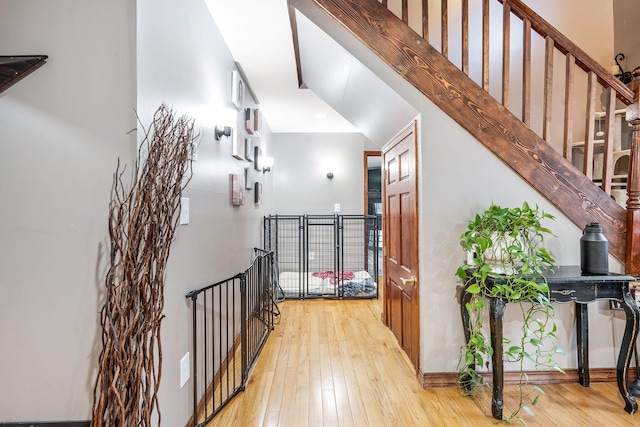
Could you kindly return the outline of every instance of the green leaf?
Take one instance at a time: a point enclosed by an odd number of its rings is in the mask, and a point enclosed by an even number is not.
[[[473,283],[466,288],[466,291],[471,294],[475,295],[480,293],[480,287],[478,283]]]
[[[533,412],[529,406],[527,405],[523,405],[522,408],[527,414],[531,416],[535,416]]]
[[[536,396],[531,403],[534,407],[537,404],[539,397],[540,396]]]
[[[546,394],[541,388],[535,385],[534,384],[533,389],[542,394]]]
[[[513,346],[509,348],[508,353],[511,354],[518,354],[520,352],[521,348],[522,347],[517,346]]]
[[[474,355],[472,352],[468,351],[465,354],[465,363],[466,365],[470,365],[474,363]]]

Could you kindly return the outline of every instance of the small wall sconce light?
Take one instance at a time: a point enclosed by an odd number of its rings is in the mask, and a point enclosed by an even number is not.
[[[223,126],[217,125],[215,128],[215,136],[216,140],[220,140],[222,136],[230,137],[232,132],[232,127],[228,126]]]
[[[616,62],[612,66],[611,70],[615,77],[619,79],[623,84],[629,84],[634,78],[631,72],[625,72],[619,62],[619,60],[625,60],[625,55],[622,53],[620,53],[615,56],[614,61]]]
[[[274,162],[274,159],[271,157],[265,157],[262,159],[262,163],[263,167],[262,170],[263,174],[267,172],[270,172]]]
[[[332,180],[334,178],[334,174],[332,172],[328,172],[330,173],[326,173],[328,174],[326,175],[329,180]]]

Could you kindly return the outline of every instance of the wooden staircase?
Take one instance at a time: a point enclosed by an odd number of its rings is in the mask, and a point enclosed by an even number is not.
[[[489,94],[489,63],[490,55],[489,0],[476,0],[482,3],[482,75],[478,84],[469,77],[469,2],[474,0],[462,0],[461,23],[461,67],[457,67],[448,59],[449,45],[448,0],[439,0],[442,19],[439,50],[429,44],[429,0],[422,0],[421,25],[417,32],[409,26],[408,0],[402,0],[401,12],[397,16],[386,8],[387,1],[367,0],[312,0],[315,4],[341,24],[392,68],[463,127],[551,202],[580,228],[591,222],[600,222],[609,241],[609,252],[624,265],[628,274],[640,275],[640,173],[638,163],[640,152],[640,121],[638,117],[638,82],[633,82],[631,89],[623,84],[593,59],[519,0],[499,0],[503,9],[502,38],[502,55],[501,100]],[[610,197],[613,172],[613,145],[616,98],[636,114],[626,115],[633,129],[627,185],[628,200],[626,211]],[[511,25],[516,19],[522,21],[522,40],[519,46],[522,50],[521,110],[516,114],[510,109],[511,67]],[[542,37],[545,46],[544,93],[539,104],[532,109],[531,60],[532,36]],[[599,186],[592,181],[596,108],[596,94],[599,87],[605,101],[604,119],[603,168]],[[554,57],[559,53],[565,57],[563,106],[564,115],[552,115],[554,78]],[[576,107],[581,101],[586,107],[583,144],[584,160],[578,167],[572,161]],[[542,130],[539,136],[531,127],[532,111],[542,111]],[[562,117],[562,136],[554,136],[555,116]],[[577,84],[576,73],[584,73],[587,84],[583,89]],[[554,148],[554,142],[562,148]]]
[[[45,55],[40,55],[36,56],[0,56],[0,93],[4,91],[17,82],[45,64],[48,57]]]

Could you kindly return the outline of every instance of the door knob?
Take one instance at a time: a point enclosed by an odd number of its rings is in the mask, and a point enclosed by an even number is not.
[[[401,282],[402,280],[403,285],[412,284],[410,285],[415,285],[417,280],[415,276],[411,276],[411,277],[407,279],[403,278],[400,278]]]

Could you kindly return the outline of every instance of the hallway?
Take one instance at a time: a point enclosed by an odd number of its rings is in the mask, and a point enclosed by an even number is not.
[[[381,300],[287,300],[281,306],[282,316],[268,340],[250,376],[246,389],[227,405],[207,426],[279,426],[284,427],[325,426],[495,426],[490,411],[490,389],[482,397],[466,398],[455,387],[423,389],[419,384],[405,354],[400,350],[392,333],[380,322]],[[640,425],[640,414],[630,415],[625,412],[615,382],[594,384],[588,389],[575,384],[542,385],[547,394],[541,397],[533,418],[525,415],[528,426],[583,426]],[[515,389],[509,386],[505,390],[505,413],[515,405]]]

